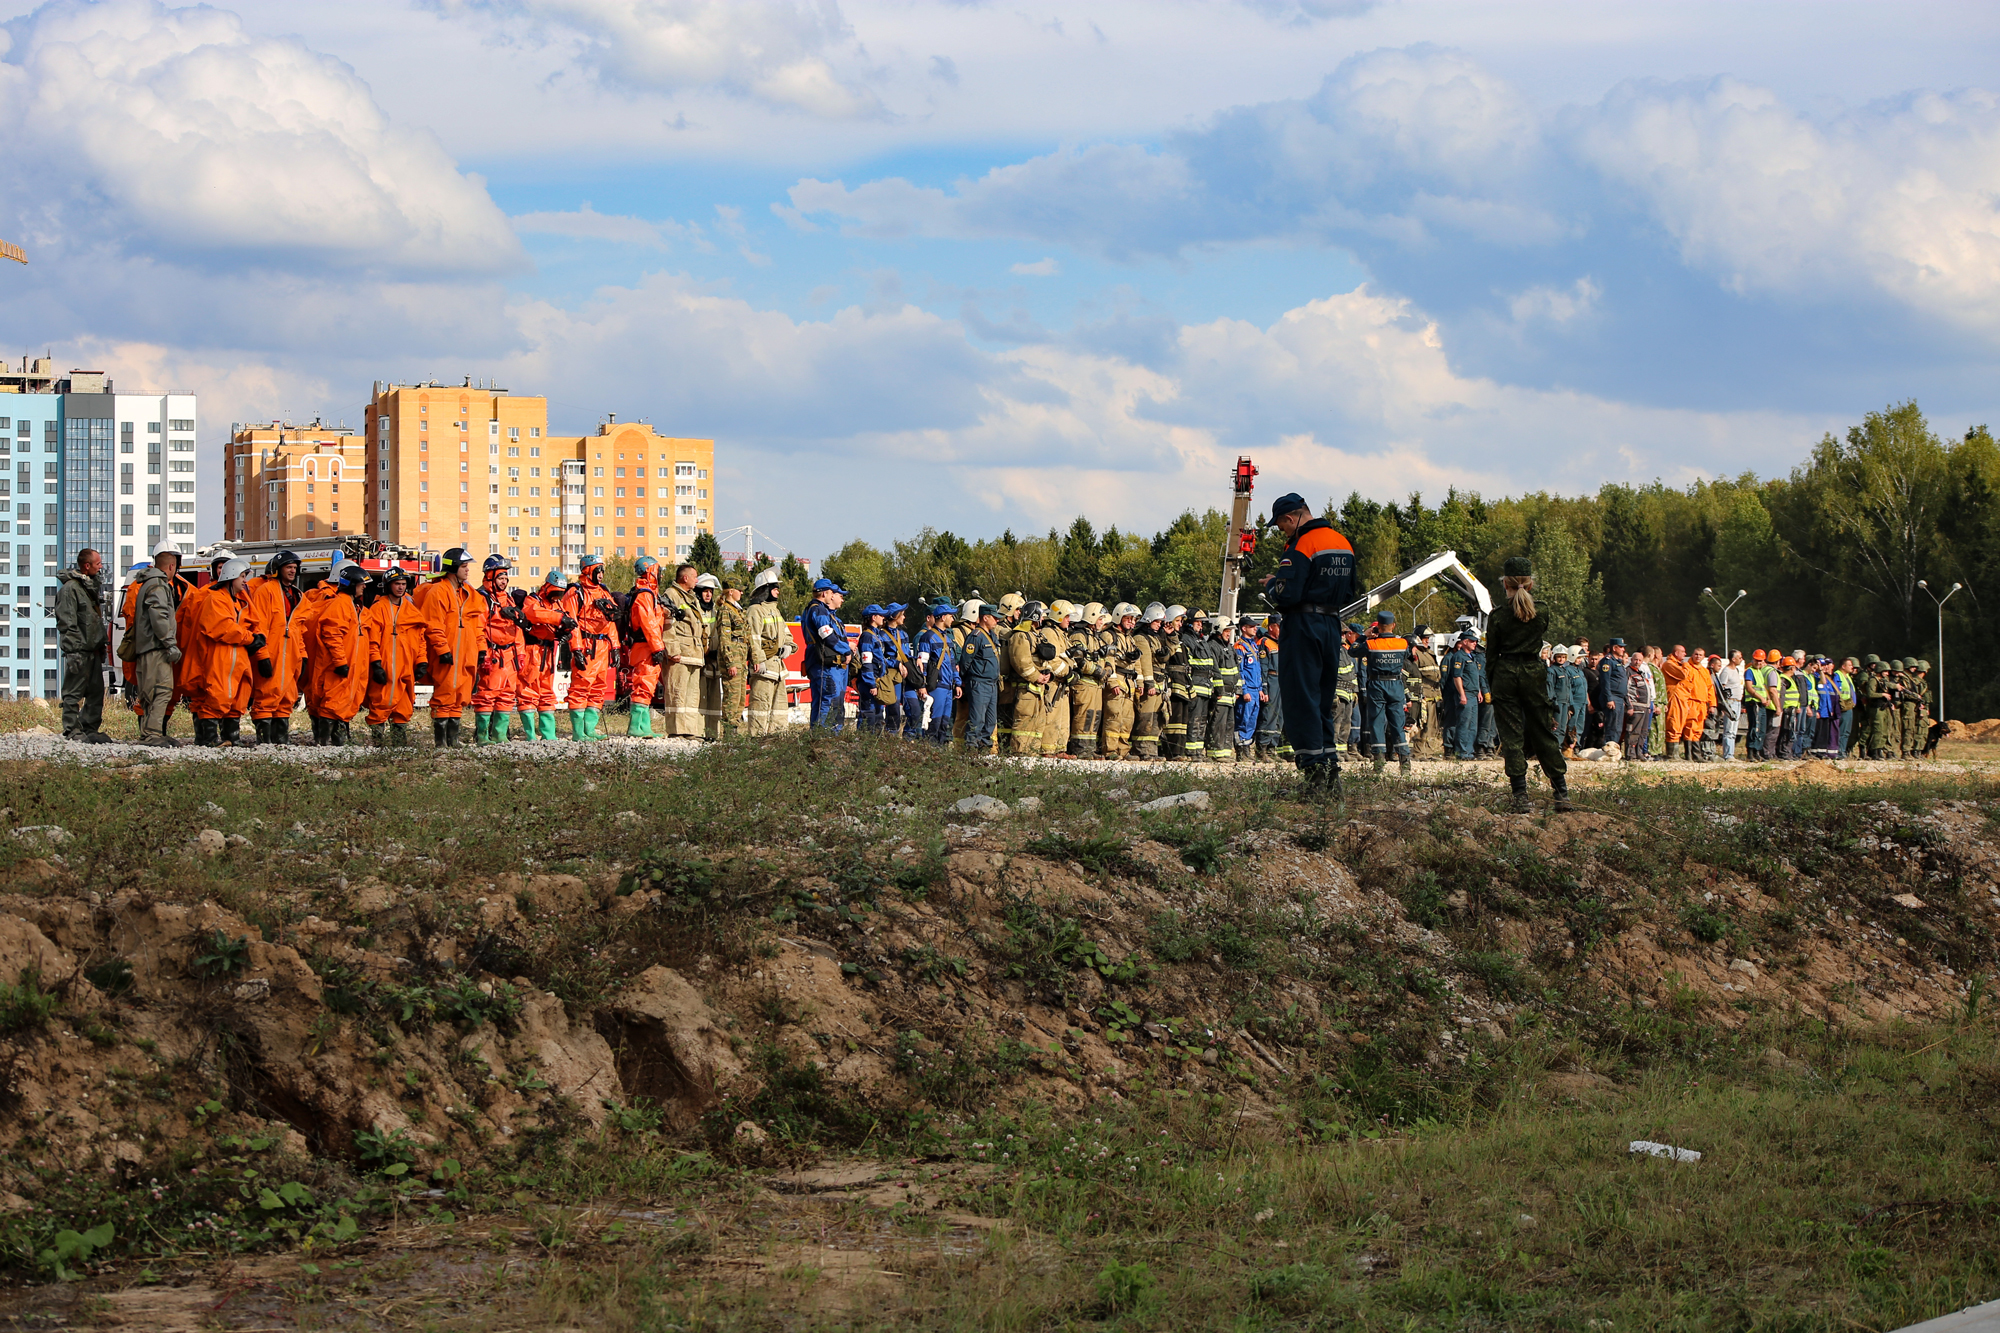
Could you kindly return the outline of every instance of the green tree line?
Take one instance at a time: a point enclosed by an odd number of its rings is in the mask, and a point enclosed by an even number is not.
[[[1761,479],[1751,474],[1685,486],[1605,484],[1593,496],[1540,493],[1495,499],[1453,489],[1434,505],[1415,492],[1402,502],[1379,503],[1354,493],[1317,509],[1354,542],[1365,587],[1379,583],[1436,551],[1452,548],[1495,591],[1503,561],[1526,553],[1537,568],[1538,600],[1550,608],[1557,637],[1721,648],[1725,602],[1731,647],[1938,659],[1938,613],[1920,580],[1939,596],[1963,582],[1942,616],[1949,711],[1955,717],[2000,716],[2000,631],[1982,614],[2000,568],[2000,450],[1983,424],[1954,439],[1940,438],[1913,400],[1870,413],[1840,439],[1828,433],[1786,478]],[[929,527],[884,549],[856,538],[824,561],[824,572],[849,590],[848,605],[1018,591],[1045,600],[1160,602],[1212,608],[1218,597],[1226,517],[1211,509],[1185,512],[1150,537],[1095,526],[1081,515],[1064,530],[971,540]],[[1391,603],[1403,624],[1445,624],[1466,609],[1452,590],[1435,586]],[[1284,547],[1276,531],[1265,528],[1248,568],[1244,610],[1263,609],[1255,590]],[[795,615],[808,584],[801,569],[787,587],[786,610]]]

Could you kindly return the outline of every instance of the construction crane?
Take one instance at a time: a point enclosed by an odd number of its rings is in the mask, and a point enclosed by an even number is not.
[[[1231,477],[1233,492],[1229,527],[1224,541],[1222,573],[1217,617],[1225,622],[1233,620],[1237,613],[1244,564],[1255,553],[1258,537],[1257,528],[1249,522],[1251,499],[1257,469],[1248,457],[1238,457]]]
[[[0,239],[0,257],[13,260],[24,265],[28,263],[24,250],[19,246]]]
[[[1451,549],[1431,555],[1387,581],[1371,589],[1361,597],[1341,609],[1341,620],[1347,621],[1364,615],[1386,600],[1415,590],[1428,580],[1435,578],[1452,588],[1476,607],[1475,614],[1459,617],[1460,623],[1469,625],[1483,637],[1487,622],[1493,611],[1493,603],[1488,589]],[[1440,636],[1432,635],[1432,646],[1436,647]]]

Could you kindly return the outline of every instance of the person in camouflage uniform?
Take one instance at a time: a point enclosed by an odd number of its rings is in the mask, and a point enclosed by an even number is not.
[[[711,674],[705,674],[710,697],[704,700],[705,730],[711,740],[722,735],[737,735],[742,733],[745,690],[748,679],[752,637],[749,615],[743,606],[741,580],[732,575],[722,579],[722,596],[715,608],[709,659]]]

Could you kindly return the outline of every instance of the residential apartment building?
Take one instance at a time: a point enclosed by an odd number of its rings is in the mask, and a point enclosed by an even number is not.
[[[606,421],[593,436],[549,436],[546,397],[516,394],[467,379],[462,385],[377,383],[364,414],[366,519],[359,531],[403,545],[437,552],[459,545],[480,554],[503,553],[531,580],[556,567],[574,571],[586,551],[607,555],[650,554],[667,561],[686,554],[697,532],[714,532],[714,441],[660,436],[649,424]]]
[[[51,378],[45,359],[0,376],[0,685],[11,695],[57,697],[60,691],[60,651],[53,616],[57,574],[84,547],[96,548],[105,558],[104,586],[108,595],[122,571],[146,559],[164,536],[191,555],[195,547],[195,443],[198,402],[193,394],[120,394],[101,372],[77,370],[60,379]]]
[[[317,419],[303,426],[281,421],[233,424],[223,463],[223,541],[230,542],[295,541],[374,531],[370,524],[370,474],[366,435],[343,424],[330,427]]]

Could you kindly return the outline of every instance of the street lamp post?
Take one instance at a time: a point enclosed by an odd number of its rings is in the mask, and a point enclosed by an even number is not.
[[[1724,649],[1723,658],[1726,664],[1730,657],[1728,618],[1730,609],[1747,595],[1747,590],[1739,590],[1736,597],[1726,604],[1722,603],[1716,596],[1712,588],[1703,588],[1702,593],[1722,609],[1724,624]]]
[[[1943,650],[1942,645],[1942,606],[1958,591],[1962,589],[1963,584],[1955,582],[1941,599],[1928,586],[1927,581],[1919,580],[1917,586],[1928,594],[1937,606],[1937,655],[1938,713],[1937,720],[1941,723],[1946,721]]]

